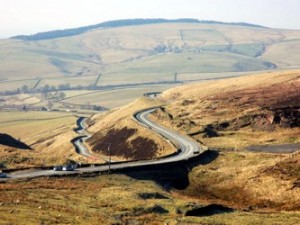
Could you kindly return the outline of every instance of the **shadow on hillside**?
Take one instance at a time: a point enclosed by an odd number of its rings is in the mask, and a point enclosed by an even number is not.
[[[185,213],[185,216],[191,216],[195,217],[196,216],[200,217],[205,216],[211,216],[216,214],[229,213],[234,212],[234,209],[226,207],[226,206],[219,205],[215,204],[211,204],[211,205],[206,206],[189,210]]]
[[[218,151],[213,150],[209,150],[199,156],[187,161],[183,162],[172,163],[160,165],[146,166],[139,168],[135,168],[127,169],[124,171],[126,175],[138,180],[152,180],[163,187],[164,189],[169,190],[173,188],[180,190],[186,189],[189,185],[189,179],[188,174],[193,168],[201,165],[205,165],[211,162],[216,159],[219,155]]]
[[[24,143],[18,140],[17,140],[11,136],[7,134],[0,133],[0,145],[4,145],[10,147],[19,148],[17,149],[31,150],[31,147],[30,147]]]

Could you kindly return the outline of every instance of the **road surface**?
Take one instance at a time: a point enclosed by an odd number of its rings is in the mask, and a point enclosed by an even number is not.
[[[178,133],[165,128],[159,125],[147,118],[148,115],[156,110],[158,108],[151,108],[140,111],[133,115],[134,119],[143,126],[147,127],[153,131],[159,133],[178,147],[178,153],[166,157],[149,160],[122,162],[111,162],[110,165],[108,163],[98,166],[79,168],[73,171],[61,171],[45,170],[41,169],[33,171],[28,172],[16,172],[8,174],[8,178],[2,178],[2,180],[9,179],[32,178],[44,176],[63,175],[80,174],[85,173],[98,172],[109,171],[109,165],[111,170],[139,167],[139,166],[156,165],[173,162],[177,162],[190,159],[199,155],[204,152],[196,142],[188,137],[182,135]],[[83,150],[83,154],[88,153]]]
[[[75,146],[76,150],[77,153],[94,160],[101,160],[107,162],[109,162],[109,159],[103,157],[97,156],[92,155],[86,146],[84,145],[85,141],[91,137],[91,135],[86,129],[86,122],[87,118],[85,117],[81,117],[77,120],[77,124],[78,128],[76,130],[77,133],[81,135],[81,136],[76,138],[72,140],[73,145]],[[113,162],[115,161],[110,161]]]

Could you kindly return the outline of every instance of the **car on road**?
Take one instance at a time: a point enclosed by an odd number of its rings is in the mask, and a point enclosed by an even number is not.
[[[60,166],[55,166],[53,167],[53,171],[62,171],[63,170],[63,166],[62,166],[58,165]]]
[[[7,174],[3,173],[0,173],[0,178],[7,178]]]
[[[63,171],[73,171],[75,169],[75,165],[69,164],[68,165],[64,165],[62,168]]]

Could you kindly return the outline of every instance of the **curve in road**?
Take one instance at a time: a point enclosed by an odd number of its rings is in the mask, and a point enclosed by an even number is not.
[[[176,146],[178,146],[178,150],[176,154],[174,154],[160,158],[149,160],[138,161],[116,162],[112,162],[108,164],[104,164],[97,166],[83,168],[79,168],[73,171],[64,171],[42,170],[43,169],[30,172],[23,172],[7,174],[9,178],[14,179],[27,178],[31,178],[43,176],[66,175],[86,173],[107,171],[111,169],[111,170],[115,170],[129,168],[144,166],[153,165],[158,165],[173,162],[177,162],[191,159],[198,156],[205,151],[195,141],[188,137],[180,134],[176,132],[170,130],[159,125],[147,118],[148,115],[155,111],[159,107],[155,107],[139,111],[133,115],[135,120],[142,125],[147,127],[153,131],[160,134],[172,142]],[[82,152],[85,153],[85,151]]]

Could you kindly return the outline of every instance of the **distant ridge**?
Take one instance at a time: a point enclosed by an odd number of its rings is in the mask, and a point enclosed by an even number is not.
[[[94,29],[103,29],[121,27],[127,26],[142,25],[150,24],[171,23],[188,23],[211,24],[216,24],[227,25],[242,26],[255,27],[266,28],[263,26],[241,22],[237,23],[229,23],[216,21],[192,19],[188,18],[184,18],[182,19],[174,19],[170,20],[166,19],[131,19],[119,20],[109,21],[93,25],[81,27],[68,29],[58,30],[37,33],[32,35],[20,35],[11,37],[11,39],[18,39],[22,40],[33,41],[51,39],[70,36],[75,36]]]

